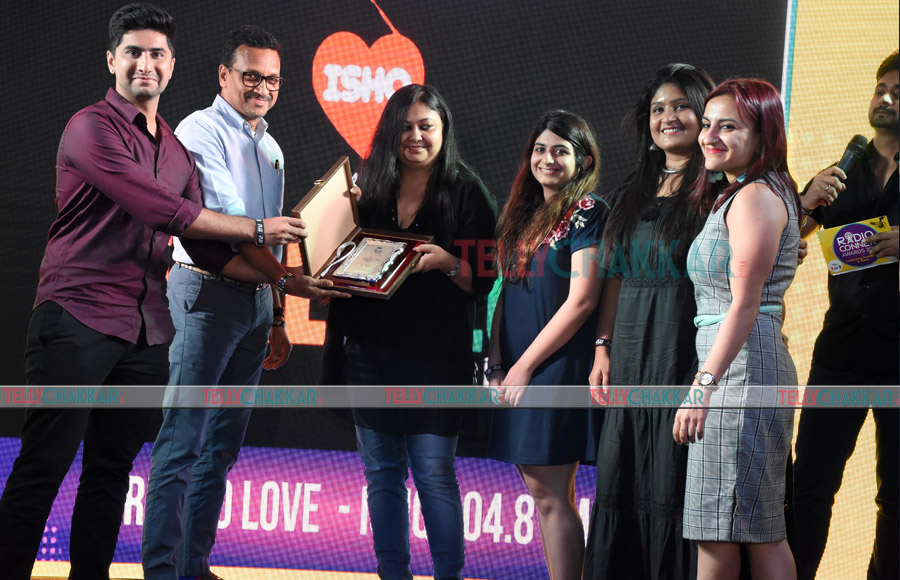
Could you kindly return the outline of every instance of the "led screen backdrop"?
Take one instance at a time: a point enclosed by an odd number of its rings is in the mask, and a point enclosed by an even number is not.
[[[173,127],[192,111],[210,105],[218,91],[216,72],[223,38],[234,26],[253,22],[273,32],[282,43],[282,74],[287,80],[277,103],[266,119],[285,153],[286,208],[291,208],[340,155],[349,155],[355,169],[388,84],[423,79],[439,88],[453,111],[463,156],[479,173],[499,203],[503,202],[532,124],[543,110],[559,106],[584,115],[593,125],[601,143],[604,191],[619,182],[628,169],[633,146],[619,129],[620,122],[648,75],[667,62],[683,61],[705,68],[716,80],[735,75],[756,75],[781,85],[787,11],[785,0],[725,3],[698,0],[674,3],[585,1],[556,3],[552,8],[513,0],[438,2],[348,0],[244,3],[227,0],[220,2],[161,2],[176,17],[178,28],[174,76],[161,99],[160,113]],[[13,68],[27,74],[29,89],[4,96],[6,125],[14,132],[2,144],[4,247],[11,255],[0,275],[5,306],[0,383],[23,383],[22,345],[48,227],[54,216],[55,154],[61,132],[72,113],[102,98],[111,81],[105,62],[107,20],[120,1],[42,3],[40,8],[21,4],[4,11],[4,47],[22,56]],[[325,310],[292,301],[291,336],[298,345],[287,368],[267,375],[265,381],[294,384],[313,383],[324,329]]]
[[[292,207],[339,155],[349,155],[355,169],[387,94],[402,83],[424,81],[438,86],[453,110],[462,153],[502,205],[531,125],[543,110],[559,106],[580,113],[592,123],[601,143],[604,193],[622,180],[633,157],[633,145],[619,124],[648,75],[667,62],[688,62],[704,68],[718,81],[730,76],[759,76],[789,90],[791,165],[801,184],[839,156],[850,134],[869,133],[863,113],[871,90],[871,71],[897,42],[897,6],[883,1],[800,0],[647,2],[572,1],[549,5],[512,0],[436,2],[350,0],[242,3],[226,0],[217,2],[160,2],[178,21],[175,76],[162,97],[160,112],[172,127],[192,111],[209,105],[218,90],[215,75],[220,47],[227,30],[248,22],[273,31],[283,45],[282,74],[288,81],[268,120],[286,155],[286,208]],[[0,340],[0,385],[24,383],[22,348],[47,229],[55,214],[53,198],[55,149],[66,121],[77,110],[101,98],[111,82],[104,61],[108,17],[123,1],[5,5],[2,25],[7,73],[20,77],[4,94],[1,110],[8,137],[0,143],[0,214],[4,217],[0,295],[4,302]],[[269,410],[255,413],[245,451],[234,471],[214,564],[364,571],[375,569],[363,520],[361,464],[353,453],[353,430],[329,412]],[[543,577],[540,548],[524,490],[511,467],[468,456],[460,460],[459,470],[467,517],[467,576],[495,578]],[[327,311],[319,305],[291,298],[289,325],[295,348],[287,368],[263,375],[266,384],[314,384]],[[800,376],[805,377],[808,354],[824,310],[823,273],[815,249],[791,291],[801,297],[787,327]],[[148,446],[136,462],[117,560],[135,562],[149,452]],[[48,526],[48,560],[65,556],[68,519],[78,470],[73,467]],[[0,483],[6,478],[17,450],[21,411],[0,408],[0,453]],[[411,491],[415,572],[428,571],[425,544],[416,531],[415,491]],[[593,470],[580,469],[577,497],[583,516],[593,498]],[[476,427],[461,443],[462,455],[479,455],[484,440]],[[865,545],[850,568],[838,568],[837,578],[859,577],[867,559]],[[848,536],[870,538],[871,526],[852,513]],[[871,513],[871,493],[864,491],[856,509]],[[871,486],[872,463],[863,463],[867,484]],[[347,545],[347,558],[328,546]],[[289,260],[297,260],[297,248],[288,248]],[[844,548],[836,559],[850,561]],[[476,330],[475,346],[485,337]]]

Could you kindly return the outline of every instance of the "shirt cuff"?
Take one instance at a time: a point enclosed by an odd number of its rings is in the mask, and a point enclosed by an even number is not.
[[[190,257],[195,266],[215,274],[221,274],[224,268],[229,261],[234,258],[236,254],[227,243],[215,240],[201,240],[185,238],[181,238],[180,240],[183,247]]]

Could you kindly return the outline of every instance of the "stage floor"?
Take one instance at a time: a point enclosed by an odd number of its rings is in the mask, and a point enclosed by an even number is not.
[[[363,573],[323,571],[268,569],[212,566],[211,570],[226,580],[377,580],[377,575],[373,573]],[[32,580],[66,580],[69,572],[69,562],[36,562],[33,571]],[[140,580],[144,577],[140,564],[126,564],[114,563],[110,569],[110,580]],[[414,580],[430,580],[431,576],[415,576]]]

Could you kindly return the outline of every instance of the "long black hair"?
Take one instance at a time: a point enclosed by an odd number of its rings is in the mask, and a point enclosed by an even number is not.
[[[442,123],[442,146],[430,174],[424,199],[418,213],[421,219],[433,219],[438,225],[435,231],[427,233],[434,235],[436,243],[449,251],[458,218],[454,214],[450,190],[462,172],[477,179],[459,155],[452,116],[444,99],[432,85],[409,84],[403,87],[393,94],[386,105],[375,131],[370,147],[368,157],[362,161],[359,173],[359,185],[363,193],[360,203],[361,214],[371,223],[363,224],[372,227],[389,227],[396,202],[396,197],[400,182],[401,168],[397,152],[409,108],[416,103],[421,103],[438,114]]]
[[[650,115],[652,99],[661,86],[672,83],[684,92],[699,122],[703,115],[706,96],[715,86],[710,76],[704,71],[688,64],[674,63],[661,68],[648,80],[639,98],[623,121],[623,126],[632,125],[637,138],[636,161],[631,172],[613,194],[613,204],[603,236],[604,260],[609,265],[618,244],[628,257],[631,236],[638,222],[653,204],[662,180],[668,176],[664,172],[666,157],[665,152],[656,148],[650,149],[653,142],[650,130]],[[695,150],[683,173],[668,216],[659,226],[659,242],[666,244],[679,241],[672,256],[677,259],[685,256],[693,238],[699,231],[704,217],[691,207],[690,193],[704,162],[699,146],[695,143]]]

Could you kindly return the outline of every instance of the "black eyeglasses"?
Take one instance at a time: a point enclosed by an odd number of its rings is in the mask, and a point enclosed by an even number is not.
[[[242,82],[244,86],[251,88],[255,88],[265,81],[267,89],[270,91],[277,91],[283,86],[285,79],[279,76],[264,76],[256,72],[247,72],[241,71],[230,66],[228,66],[229,70],[240,73],[242,77]]]

